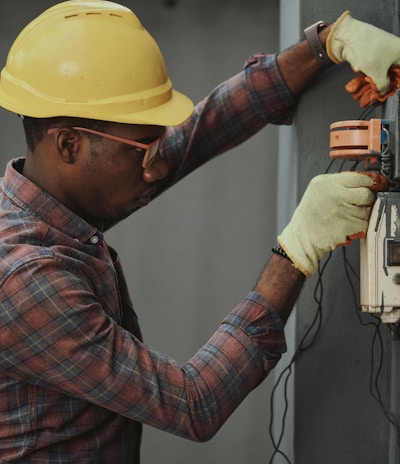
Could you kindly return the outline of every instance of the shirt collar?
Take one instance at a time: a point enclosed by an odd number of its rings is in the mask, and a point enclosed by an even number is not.
[[[74,213],[53,197],[21,174],[25,158],[19,158],[10,161],[7,165],[3,181],[4,185],[4,193],[15,203],[21,208],[31,212],[42,219],[46,223],[83,243],[87,242],[95,235],[100,236],[101,234],[96,228],[89,224],[83,219]]]

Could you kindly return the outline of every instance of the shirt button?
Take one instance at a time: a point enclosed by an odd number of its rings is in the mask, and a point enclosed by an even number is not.
[[[99,236],[95,235],[90,238],[90,243],[94,245],[98,244],[100,241],[100,240]]]

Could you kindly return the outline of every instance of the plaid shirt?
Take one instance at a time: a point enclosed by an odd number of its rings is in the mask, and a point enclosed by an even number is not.
[[[144,345],[117,254],[105,243],[102,233],[81,219],[22,175],[23,158],[9,163],[0,187],[0,462],[5,463],[139,463],[141,424],[145,423],[193,440],[207,440],[214,434],[248,393],[263,380],[279,359],[285,348],[282,323],[274,309],[259,295],[253,292],[230,313],[207,343],[183,366]],[[171,175],[160,187],[160,193],[213,156],[241,142],[269,122],[291,123],[294,101],[276,69],[276,56],[257,55],[249,61],[242,72],[221,85],[208,97],[197,105],[194,115],[181,127],[169,129],[161,151],[170,168]]]

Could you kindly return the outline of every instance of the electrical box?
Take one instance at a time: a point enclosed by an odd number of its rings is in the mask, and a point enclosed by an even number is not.
[[[380,314],[383,323],[398,323],[400,319],[400,192],[385,192],[377,194],[377,199],[372,210],[366,238],[360,240],[360,300],[362,311]]]
[[[388,98],[383,109],[384,118],[378,119],[347,121],[342,121],[331,124],[330,131],[330,157],[364,162],[364,171],[371,171],[378,172],[388,180],[389,186],[388,191],[377,193],[377,200],[372,208],[368,230],[365,238],[360,239],[360,301],[362,311],[380,314],[382,322],[398,326],[400,322],[400,201],[399,108],[399,91],[393,96]]]

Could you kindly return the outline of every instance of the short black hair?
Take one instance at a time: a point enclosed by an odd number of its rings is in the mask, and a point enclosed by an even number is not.
[[[23,116],[23,123],[26,141],[28,149],[32,152],[34,151],[39,143],[50,128],[55,127],[69,127],[78,126],[100,131],[106,131],[112,123],[105,121],[84,118],[66,117],[36,118]]]

